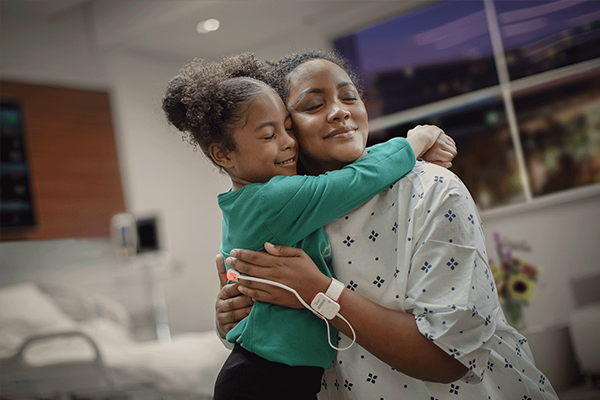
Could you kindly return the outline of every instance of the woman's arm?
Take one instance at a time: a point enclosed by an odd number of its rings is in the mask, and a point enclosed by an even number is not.
[[[452,382],[461,378],[467,372],[467,368],[447,354],[431,341],[424,337],[418,329],[413,315],[386,308],[345,287],[340,297],[341,313],[352,325],[356,333],[357,342],[382,361],[405,374],[418,379],[437,382]],[[331,280],[320,272],[309,257],[302,250],[281,246],[266,245],[264,246],[270,254],[245,250],[236,250],[228,261],[233,267],[244,274],[277,281],[295,288],[303,299],[308,303],[317,292],[325,292]],[[294,295],[271,285],[242,280],[239,291],[257,300],[288,306],[302,307]],[[336,318],[331,322],[341,331],[351,337],[348,327],[342,320]],[[298,288],[297,282],[303,282],[302,288]]]

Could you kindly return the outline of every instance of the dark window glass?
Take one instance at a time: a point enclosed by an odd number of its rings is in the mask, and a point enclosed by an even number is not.
[[[598,182],[600,182],[600,69],[584,74],[580,74],[514,93],[514,102],[521,140],[527,165],[533,195],[541,195]]]
[[[367,107],[371,118],[388,114],[498,84],[484,8],[482,1],[444,1],[397,17],[334,40],[335,48],[349,60],[364,81],[366,88]]]
[[[496,0],[495,4],[508,66],[511,79],[516,79],[568,65],[600,57],[600,4],[597,0],[549,1],[501,1]]]
[[[469,189],[480,209],[488,209],[495,206],[521,202],[525,200],[512,141],[502,101],[499,97],[489,100],[458,108],[393,127],[384,131],[374,132],[370,135],[370,144],[384,141],[392,137],[405,136],[408,130],[419,124],[432,124],[440,127],[456,141],[459,151],[459,156],[455,158],[451,170],[456,173]]]

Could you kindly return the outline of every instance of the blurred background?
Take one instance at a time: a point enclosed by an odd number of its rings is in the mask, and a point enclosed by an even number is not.
[[[220,214],[215,195],[229,189],[230,181],[168,125],[159,105],[167,83],[185,63],[197,58],[218,62],[220,57],[249,51],[266,61],[275,61],[287,53],[304,49],[335,49],[345,56],[363,79],[371,129],[370,145],[405,133],[416,124],[436,124],[456,140],[460,152],[451,169],[465,182],[478,204],[485,227],[489,254],[504,301],[518,311],[513,322],[527,336],[539,366],[565,398],[594,398],[578,389],[591,386],[600,371],[599,320],[600,278],[600,3],[596,0],[523,1],[243,0],[196,1],[114,0],[0,0],[1,185],[0,294],[30,284],[72,316],[83,307],[91,319],[106,311],[97,295],[120,304],[129,322],[127,328],[135,342],[169,341],[178,335],[214,331],[214,303],[219,287],[214,261],[220,245]],[[1,357],[13,354],[19,343],[14,332],[0,326]],[[7,295],[0,307],[10,308],[23,302]]]

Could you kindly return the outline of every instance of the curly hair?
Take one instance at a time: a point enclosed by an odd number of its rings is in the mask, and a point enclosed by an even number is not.
[[[346,72],[357,89],[361,98],[363,93],[362,88],[362,84],[360,80],[344,58],[336,52],[332,52],[315,50],[306,50],[288,55],[284,57],[272,65],[268,72],[267,82],[280,96],[286,104],[289,93],[289,78],[292,71],[306,62],[317,59],[322,59],[336,64]]]
[[[169,123],[185,134],[183,138],[192,145],[199,147],[203,152],[218,168],[223,169],[210,158],[209,147],[212,143],[220,143],[227,151],[234,151],[236,146],[232,136],[232,130],[239,126],[252,99],[262,91],[266,85],[266,67],[249,52],[240,55],[222,58],[221,62],[207,62],[197,59],[183,67],[179,74],[169,82],[162,103],[162,108],[166,114]]]

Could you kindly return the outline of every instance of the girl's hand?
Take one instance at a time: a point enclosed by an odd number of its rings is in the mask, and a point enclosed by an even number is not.
[[[450,137],[444,133],[442,133],[431,148],[422,155],[422,160],[447,168],[451,168],[453,159],[457,154],[457,147],[455,141]]]
[[[417,159],[421,159],[426,152],[435,145],[439,137],[444,134],[442,129],[433,125],[419,125],[407,132],[407,139],[412,147]]]
[[[312,260],[303,250],[285,246],[276,246],[266,242],[265,248],[268,253],[237,249],[231,251],[232,257],[228,258],[227,263],[241,273],[238,290],[242,293],[256,300],[293,308],[304,308],[294,294],[284,289],[269,284],[244,280],[242,275],[247,275],[279,282],[296,290],[304,301],[310,304],[310,302],[316,293],[326,291],[332,279],[320,272]]]
[[[250,312],[254,301],[250,298],[241,294],[237,283],[227,285],[226,270],[222,255],[220,254],[216,256],[216,261],[221,287],[215,305],[217,330],[221,338],[225,339],[227,332],[237,325],[237,323],[247,316]]]

